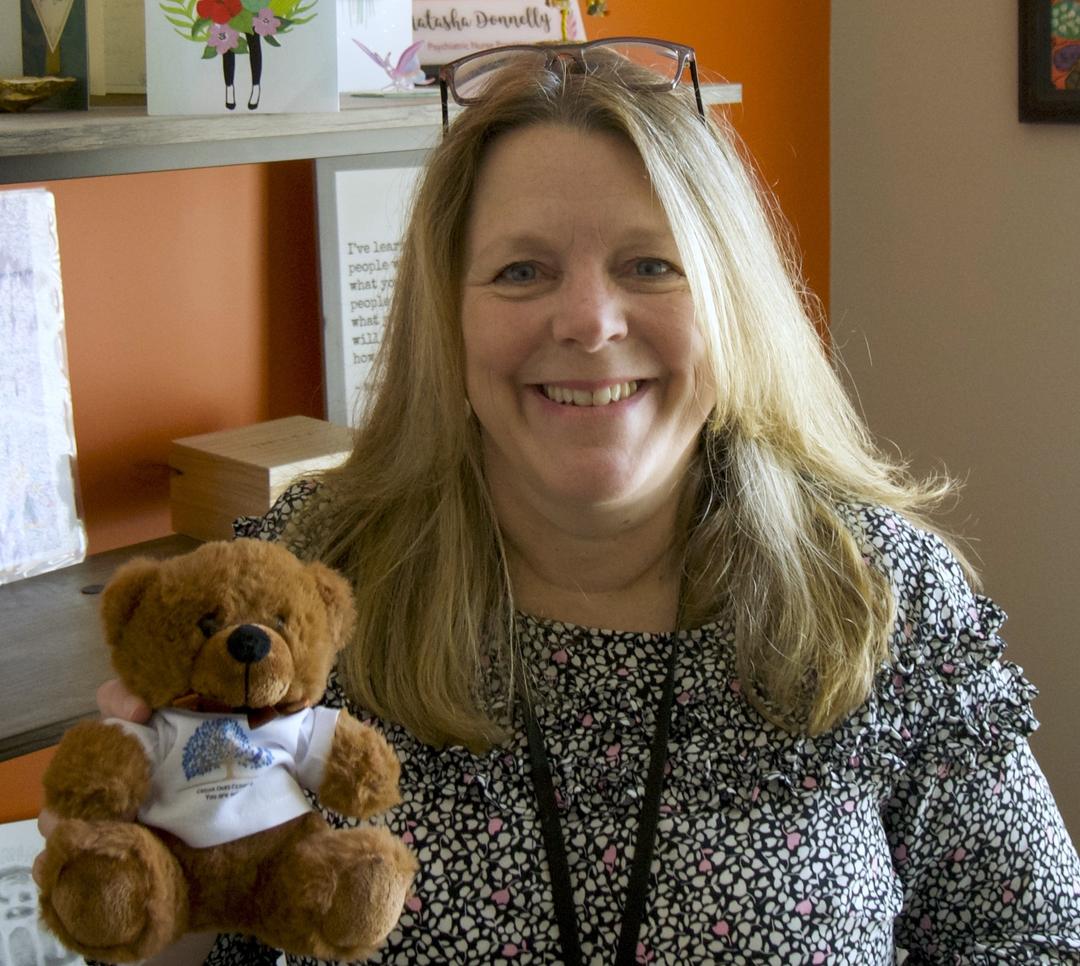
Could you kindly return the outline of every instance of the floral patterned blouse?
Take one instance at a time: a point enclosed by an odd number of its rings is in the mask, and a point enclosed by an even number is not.
[[[1080,862],[1025,737],[1036,727],[1029,705],[1035,692],[1016,666],[1000,660],[1002,611],[968,589],[957,562],[942,542],[881,507],[856,507],[847,512],[868,560],[889,575],[899,602],[891,662],[881,668],[869,699],[833,731],[813,738],[789,734],[764,719],[744,698],[734,669],[732,628],[722,622],[679,633],[675,699],[650,892],[638,948],[640,964],[749,963],[807,964],[1080,963]],[[383,820],[415,850],[421,869],[400,923],[372,962],[387,964],[553,964],[562,957],[523,724],[510,742],[483,755],[425,746],[399,726],[377,721],[401,757],[403,802]],[[674,635],[627,633],[583,628],[521,615],[518,620],[524,653],[541,693],[537,716],[546,738],[573,884],[585,963],[613,962],[660,692]],[[221,936],[207,962],[213,965],[273,962],[278,955],[238,936]],[[237,535],[275,538],[306,488],[288,492],[266,518],[238,521]],[[349,705],[334,676],[325,703]]]

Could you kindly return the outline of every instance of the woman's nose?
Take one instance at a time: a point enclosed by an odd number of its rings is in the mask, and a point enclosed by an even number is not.
[[[576,276],[570,272],[561,285],[552,320],[552,334],[557,342],[575,344],[586,351],[597,351],[609,343],[621,340],[627,333],[626,307],[621,293],[606,280],[587,272]]]

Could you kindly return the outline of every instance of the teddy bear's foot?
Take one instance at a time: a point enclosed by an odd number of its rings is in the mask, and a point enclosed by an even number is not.
[[[111,962],[134,962],[157,953],[184,932],[187,918],[187,889],[179,866],[160,840],[143,827],[128,823],[62,821],[49,837],[41,868],[40,912],[42,920],[64,945],[86,956]]]
[[[324,832],[297,842],[280,865],[281,873],[272,887],[274,913],[263,920],[277,924],[281,931],[271,939],[285,951],[308,952],[325,959],[351,960],[367,958],[383,943],[399,919],[418,864],[407,848],[384,828],[368,827]]]

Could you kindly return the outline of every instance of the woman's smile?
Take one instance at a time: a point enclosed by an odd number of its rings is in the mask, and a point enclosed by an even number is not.
[[[644,380],[630,379],[597,384],[576,382],[568,383],[545,383],[538,387],[546,398],[560,405],[584,408],[605,408],[621,402],[627,403],[638,394],[639,390],[643,391],[646,384]]]

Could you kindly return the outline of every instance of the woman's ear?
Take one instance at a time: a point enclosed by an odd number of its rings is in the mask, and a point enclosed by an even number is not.
[[[332,642],[336,651],[341,650],[350,638],[355,625],[356,615],[353,595],[351,587],[347,580],[335,571],[317,561],[306,565],[307,572],[313,577],[320,596],[326,606]]]
[[[107,642],[114,647],[124,626],[129,622],[146,593],[157,581],[161,562],[150,558],[135,558],[120,566],[102,592],[101,609]]]

